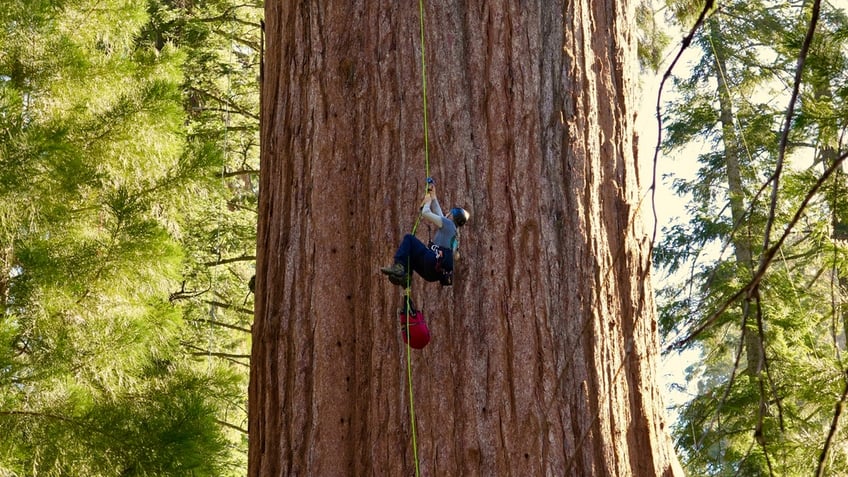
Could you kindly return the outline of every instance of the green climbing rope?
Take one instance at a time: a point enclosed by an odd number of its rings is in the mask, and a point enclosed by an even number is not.
[[[425,178],[430,178],[429,163],[429,142],[426,76],[424,19],[424,0],[419,0],[419,18],[421,54],[422,90],[425,174]],[[406,356],[407,366],[407,374],[409,397],[409,406],[415,473],[416,477],[420,477],[420,470],[417,441],[416,422],[414,407],[414,398],[412,372],[411,347],[409,336],[407,336]],[[407,283],[404,292],[404,302],[406,321],[405,332],[409,334],[411,309],[411,269],[409,261],[407,267]],[[421,219],[421,214],[419,213],[412,230],[412,236],[416,231]],[[430,187],[425,179],[425,188]]]

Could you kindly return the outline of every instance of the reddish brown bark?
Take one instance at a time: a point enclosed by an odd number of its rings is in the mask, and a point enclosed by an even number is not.
[[[416,282],[413,292],[428,318],[434,340],[412,358],[421,475],[673,475],[676,461],[664,430],[664,417],[655,376],[657,342],[647,238],[642,228],[634,127],[636,71],[629,1],[592,2],[426,2],[426,42],[430,128],[430,172],[437,180],[443,205],[463,204],[473,217],[462,233],[462,255],[452,288]],[[266,1],[266,63],[263,90],[262,136],[263,140],[256,311],[250,390],[250,475],[412,475],[414,471],[406,382],[406,362],[395,316],[400,294],[377,270],[388,263],[402,235],[411,229],[423,186],[424,168],[418,4],[391,1],[289,2]]]

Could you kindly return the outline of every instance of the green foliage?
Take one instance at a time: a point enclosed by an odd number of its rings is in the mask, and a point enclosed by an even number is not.
[[[0,427],[10,444],[1,454],[7,470],[22,475],[32,472],[38,475],[89,475],[93,476],[126,475],[145,476],[222,475],[227,460],[225,443],[218,424],[211,417],[217,409],[207,390],[227,384],[220,378],[204,378],[178,365],[153,361],[147,363],[150,368],[168,366],[165,370],[131,383],[123,383],[116,389],[99,389],[96,384],[77,379],[70,382],[55,383],[54,392],[39,397],[29,406],[34,410],[0,413]]]
[[[775,2],[728,2],[711,15],[693,42],[699,55],[689,75],[674,80],[678,99],[668,105],[664,151],[668,154],[698,141],[710,150],[698,157],[699,170],[693,181],[676,180],[674,188],[689,199],[689,221],[670,225],[655,250],[655,261],[675,282],[658,290],[661,331],[667,339],[689,338],[676,343],[701,349],[704,359],[691,369],[697,377],[698,396],[682,406],[673,432],[688,475],[812,475],[825,447],[826,436],[846,385],[844,357],[848,317],[844,303],[848,293],[848,260],[841,231],[848,216],[846,175],[839,170],[824,182],[822,173],[847,152],[848,110],[842,90],[848,71],[848,16],[826,4],[805,66],[800,99],[788,136],[787,162],[778,178],[775,207],[771,209],[771,195],[787,101],[810,16],[809,7]],[[841,451],[848,439],[841,422],[825,463],[827,476],[848,473],[848,462]],[[697,6],[688,2],[675,2],[673,7],[687,29]],[[784,231],[786,238],[755,283],[751,281]],[[798,222],[791,222],[808,199]],[[769,241],[766,249],[766,226],[771,223]]]
[[[0,475],[211,475],[243,475],[246,457],[245,406],[251,310],[245,297],[252,269],[258,160],[257,77],[261,6],[222,1],[191,4],[164,1],[94,0],[45,1],[9,0],[0,9],[0,274]]]
[[[655,72],[659,70],[662,59],[661,56],[663,52],[668,46],[670,42],[670,38],[660,27],[654,14],[654,8],[650,0],[642,0],[636,7],[637,43],[637,52],[642,68],[648,70]]]

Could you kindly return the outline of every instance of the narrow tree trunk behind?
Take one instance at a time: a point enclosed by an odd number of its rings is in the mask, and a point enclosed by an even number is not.
[[[416,280],[412,292],[431,325],[432,343],[412,356],[418,456],[422,475],[681,475],[665,432],[664,415],[656,380],[657,333],[650,279],[649,245],[639,217],[648,206],[641,196],[634,130],[636,74],[630,1],[590,2],[427,2],[425,15],[430,137],[430,174],[435,177],[442,206],[464,205],[473,216],[461,234],[461,253],[452,288]],[[256,312],[250,391],[250,475],[412,475],[414,471],[405,354],[396,319],[400,291],[381,276],[403,234],[411,230],[424,186],[425,168],[418,8],[409,2],[288,2],[266,1],[267,42],[262,121],[263,141]],[[432,232],[423,227],[417,234],[425,241]]]
[[[848,208],[845,204],[848,193],[848,175],[840,168],[833,175],[828,201],[831,208],[832,240],[838,244],[848,244]],[[836,279],[837,285],[834,295],[835,312],[842,324],[842,333],[848,342],[848,274],[842,273],[834,266],[834,271],[837,275]],[[822,161],[825,168],[832,167],[839,156],[837,149],[832,147],[824,147],[821,152]],[[848,347],[843,341],[843,349]]]
[[[846,197],[848,197],[848,175],[843,168],[838,168],[834,173],[826,194],[831,216],[832,240],[838,244],[843,243],[848,243],[848,207],[846,207]],[[821,132],[821,148],[819,152],[823,168],[827,169],[834,166],[840,155],[837,140],[839,128],[835,120],[826,123]],[[842,333],[848,342],[848,274],[842,273],[834,266],[837,285],[833,295],[835,312],[842,323]],[[814,100],[829,103],[833,101],[833,94],[830,84],[816,81],[813,90]],[[842,348],[848,347],[843,341]]]
[[[714,46],[714,62],[717,72],[717,93],[719,99],[720,117],[724,147],[724,153],[731,217],[734,228],[732,240],[739,277],[744,281],[752,279],[754,266],[750,231],[745,224],[746,207],[744,202],[746,194],[743,185],[740,155],[745,149],[736,132],[736,127],[730,90],[727,81],[727,54],[725,45]],[[743,332],[747,366],[746,373],[753,378],[760,378],[765,365],[765,352],[761,338],[757,330],[756,318],[752,312],[750,300],[742,303],[742,312],[746,325]],[[712,37],[717,38],[723,37],[716,19],[709,22]],[[765,396],[761,396],[760,405],[760,412],[765,413]]]

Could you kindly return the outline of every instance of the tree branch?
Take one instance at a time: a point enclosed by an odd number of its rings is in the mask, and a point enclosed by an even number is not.
[[[819,16],[821,0],[814,0],[812,8],[811,18],[799,56],[798,62],[796,67],[792,93],[785,117],[784,126],[779,147],[775,171],[771,177],[772,185],[770,208],[764,235],[763,250],[769,249],[771,231],[776,215],[777,198],[780,178],[785,158],[791,126],[802,80],[802,75],[805,63],[815,31]],[[767,259],[764,255],[763,260]]]
[[[242,169],[234,171],[222,173],[221,177],[227,178],[248,175],[257,175],[261,172],[257,169]]]
[[[215,266],[237,262],[246,261],[251,261],[256,260],[256,255],[247,255],[245,254],[240,256],[223,259],[218,260],[210,262],[205,262],[203,266],[210,267]]]
[[[667,350],[684,347],[705,330],[713,325],[716,320],[737,300],[743,296],[749,296],[760,283],[777,252],[782,246],[786,239],[797,224],[813,197],[827,180],[841,165],[848,157],[848,153],[844,153],[829,166],[808,193],[796,211],[777,243],[765,252],[757,271],[749,282],[730,297],[697,328],[686,337],[672,344]]]
[[[663,75],[658,90],[656,106],[657,134],[657,140],[654,152],[653,161],[652,182],[649,188],[651,192],[651,200],[654,223],[651,241],[649,247],[649,256],[653,256],[654,243],[656,243],[658,219],[656,208],[657,170],[658,161],[662,140],[663,125],[662,118],[662,99],[664,87],[667,81],[671,76],[673,70],[681,58],[683,54],[689,47],[696,33],[702,26],[708,13],[714,8],[714,0],[707,0],[698,18],[690,30],[686,37],[683,38],[681,45],[675,57]]]
[[[0,411],[0,416],[13,416],[32,417],[53,419],[73,424],[78,426],[82,426],[82,423],[76,420],[63,416],[55,414],[29,411],[10,410],[12,411]]]
[[[848,380],[846,380],[845,386],[839,401],[836,405],[834,414],[828,434],[824,446],[820,455],[815,477],[823,477],[825,474],[825,461],[830,448],[833,443],[838,428],[840,416],[845,405],[846,399],[848,399]]]
[[[254,310],[235,306],[227,303],[210,300],[207,300],[203,302],[213,306],[214,306],[235,311],[240,313],[247,314],[252,316],[254,314]]]
[[[206,319],[196,319],[191,321],[195,322],[206,323],[234,330],[239,331],[250,334],[252,332],[250,329],[222,322],[216,320]]]
[[[181,289],[179,291],[173,292],[169,295],[169,302],[173,303],[174,301],[193,298],[199,296],[208,292],[211,288],[207,287],[206,289],[186,291],[185,286],[186,282],[184,280],[181,285]]]
[[[219,419],[216,419],[216,422],[221,425],[235,430],[247,436],[248,432],[247,430],[235,425]]]
[[[184,341],[180,344],[187,349],[197,350],[189,353],[191,356],[212,356],[226,360],[245,367],[249,367],[250,365],[238,360],[241,359],[250,359],[250,355],[217,352],[213,352],[209,350],[204,350],[204,349]]]
[[[246,110],[232,101],[220,97],[208,91],[199,89],[194,87],[189,87],[189,90],[209,98],[223,105],[225,105],[230,109],[219,109],[219,111],[226,112],[236,112],[259,122],[259,116],[252,112]],[[206,111],[213,110],[213,108],[202,108]]]

